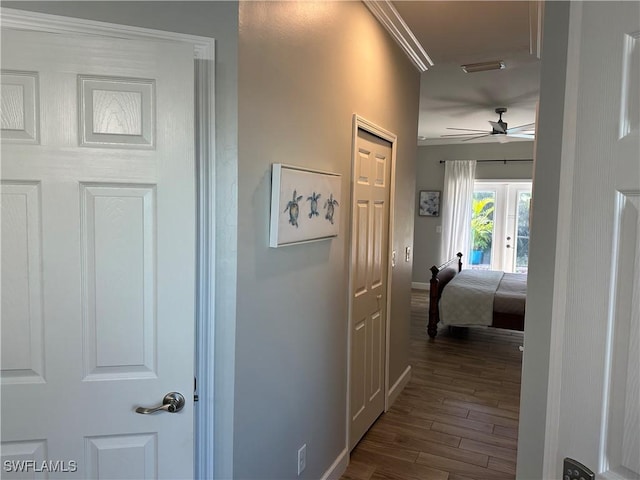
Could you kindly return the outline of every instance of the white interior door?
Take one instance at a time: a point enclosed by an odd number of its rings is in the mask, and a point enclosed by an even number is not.
[[[351,331],[350,412],[351,423],[349,445],[351,450],[383,411],[385,404],[385,363],[388,254],[392,148],[390,143],[359,128],[357,133],[354,178],[354,198],[352,220],[351,310],[350,327]]]
[[[193,48],[185,43],[137,41],[2,29],[2,37],[2,432],[3,479],[26,474],[40,478],[193,478],[193,418],[195,235]],[[177,413],[136,414],[136,406],[158,406],[167,392],[183,393],[187,405]]]
[[[568,75],[578,80],[567,85],[567,89],[577,89],[575,119],[565,120],[565,126],[575,122],[575,153],[570,159],[574,164],[564,191],[571,191],[571,217],[566,229],[561,225],[558,241],[571,246],[569,258],[560,265],[555,277],[567,279],[559,288],[566,301],[563,311],[554,312],[555,321],[564,321],[564,334],[560,349],[552,354],[551,375],[560,388],[559,399],[551,398],[547,409],[558,423],[547,426],[547,441],[558,445],[547,450],[547,474],[560,478],[563,456],[573,457],[599,474],[598,478],[640,479],[640,2],[571,2],[571,20],[569,57],[576,66]]]

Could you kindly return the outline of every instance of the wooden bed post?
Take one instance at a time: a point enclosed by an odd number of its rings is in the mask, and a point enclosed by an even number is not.
[[[437,334],[437,325],[439,321],[439,308],[438,304],[440,299],[440,285],[441,281],[438,275],[444,269],[455,261],[454,257],[438,267],[434,265],[430,269],[432,276],[430,280],[429,302],[428,321],[427,332],[430,338],[435,338]],[[462,260],[463,254],[459,252],[456,254],[457,258],[457,273],[460,273],[462,269]],[[452,276],[445,275],[443,287],[444,288]]]
[[[430,267],[432,274],[430,281],[429,302],[429,312],[428,319],[429,317],[427,332],[430,338],[435,338],[437,334],[437,323],[439,319],[438,305],[439,295],[439,280],[437,276],[440,270],[435,266]]]

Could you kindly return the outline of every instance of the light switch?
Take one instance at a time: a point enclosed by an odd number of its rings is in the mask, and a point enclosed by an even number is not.
[[[440,233],[438,234],[442,233],[442,227],[443,226],[440,225],[436,226],[436,233]]]

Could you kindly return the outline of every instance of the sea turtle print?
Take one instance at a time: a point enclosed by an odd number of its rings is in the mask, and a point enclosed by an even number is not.
[[[332,225],[333,225],[334,221],[333,217],[335,212],[335,206],[339,206],[339,205],[338,201],[333,198],[333,194],[330,194],[330,195],[329,199],[325,202],[325,206],[324,206],[327,211],[325,215],[325,219],[329,220]]]
[[[312,218],[313,216],[317,216],[319,215],[318,208],[318,200],[321,196],[321,194],[314,192],[311,196],[307,197],[307,201],[311,201],[310,208],[310,212],[308,215],[309,218]]]
[[[298,202],[303,198],[303,195],[297,196],[297,192],[298,191],[294,190],[292,200],[288,202],[287,206],[284,211],[285,212],[289,211],[289,223],[297,228],[298,228],[298,224],[299,208]]]

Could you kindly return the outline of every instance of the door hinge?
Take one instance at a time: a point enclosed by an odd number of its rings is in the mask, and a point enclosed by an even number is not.
[[[193,400],[194,402],[198,402],[199,400],[199,396],[197,393],[197,380],[195,376],[194,377],[194,391]]]

